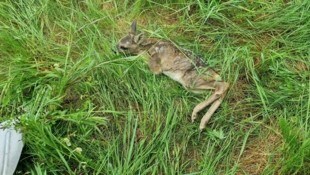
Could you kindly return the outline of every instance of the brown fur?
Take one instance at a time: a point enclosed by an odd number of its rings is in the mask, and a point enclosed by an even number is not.
[[[211,116],[220,105],[227,91],[229,84],[222,81],[220,76],[213,70],[203,66],[200,59],[196,57],[192,57],[188,52],[178,48],[171,42],[153,38],[147,38],[141,33],[137,33],[136,26],[136,22],[134,21],[131,26],[131,30],[128,35],[122,38],[117,45],[118,51],[128,54],[137,55],[145,52],[149,54],[148,65],[151,71],[155,74],[164,74],[183,85],[183,87],[193,92],[201,92],[205,90],[214,90],[214,93],[206,100],[197,105],[192,112],[192,121],[196,120],[197,113],[210,105],[211,106],[200,122],[200,130],[204,129]]]

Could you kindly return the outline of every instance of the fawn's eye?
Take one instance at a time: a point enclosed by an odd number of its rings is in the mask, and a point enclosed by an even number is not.
[[[124,50],[128,50],[129,49],[123,46],[120,46],[120,49]]]

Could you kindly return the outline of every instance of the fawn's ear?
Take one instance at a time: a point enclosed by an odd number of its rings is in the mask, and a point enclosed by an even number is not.
[[[136,21],[134,20],[131,25],[131,33],[136,34],[137,31],[136,26]]]
[[[133,39],[135,43],[140,44],[144,38],[144,34],[142,32],[137,35],[135,35]]]
[[[153,39],[149,38],[148,39],[144,37],[142,37],[139,42],[138,44],[141,46],[146,46],[155,44],[157,41]]]

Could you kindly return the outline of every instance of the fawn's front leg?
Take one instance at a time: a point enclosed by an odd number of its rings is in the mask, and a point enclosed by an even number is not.
[[[159,58],[157,53],[155,54],[153,54],[149,60],[148,63],[148,65],[150,69],[154,74],[158,74],[162,73],[161,63],[161,59]]]

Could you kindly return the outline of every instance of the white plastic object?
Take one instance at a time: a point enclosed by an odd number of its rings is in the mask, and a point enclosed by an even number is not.
[[[19,161],[23,146],[22,138],[22,134],[14,129],[14,121],[12,125],[7,124],[11,122],[2,122],[4,123],[0,123],[0,175],[13,175],[17,166],[18,162]]]

